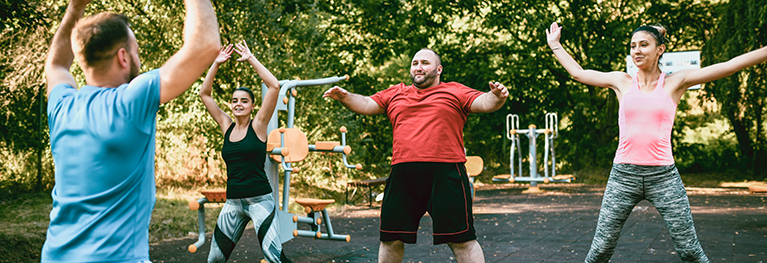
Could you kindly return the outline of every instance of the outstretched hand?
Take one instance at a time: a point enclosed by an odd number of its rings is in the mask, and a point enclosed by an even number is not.
[[[347,96],[348,92],[348,91],[337,86],[334,86],[328,90],[323,94],[323,98],[328,97],[335,100],[341,100]]]
[[[559,42],[559,40],[561,36],[561,31],[562,27],[560,26],[555,22],[553,22],[548,30],[546,28],[547,42],[550,46],[552,42]]]
[[[231,44],[223,46],[222,47],[218,55],[215,60],[214,60],[216,64],[221,64],[225,62],[230,58],[233,51],[233,46],[234,45]]]
[[[506,87],[498,82],[489,82],[490,90],[490,92],[494,95],[500,100],[504,100],[508,97],[509,93]]]
[[[253,56],[245,40],[243,40],[242,43],[237,43],[236,46],[236,52],[241,55],[241,58],[237,59],[237,61],[245,61],[249,60]]]

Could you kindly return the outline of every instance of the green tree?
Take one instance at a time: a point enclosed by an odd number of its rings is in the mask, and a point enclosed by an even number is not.
[[[755,66],[743,70],[729,77],[707,84],[705,97],[715,99],[722,107],[721,111],[728,119],[737,138],[739,159],[743,168],[750,169],[755,177],[762,178],[767,177],[767,164],[763,161],[767,156],[767,142],[765,142],[765,112],[764,108],[767,102],[767,66],[764,62]],[[763,1],[745,0],[732,0],[727,5],[720,7],[721,15],[710,41],[706,42],[703,50],[704,64],[709,65],[729,60],[734,57],[761,47],[767,44],[767,8]]]
[[[562,42],[565,49],[585,68],[603,71],[625,71],[625,57],[628,53],[627,44],[634,29],[643,24],[661,23],[667,28],[670,38],[668,51],[683,51],[697,48],[703,43],[705,30],[710,28],[711,7],[713,3],[702,1],[592,1],[572,0],[555,2],[523,1],[501,1],[494,4],[485,24],[486,29],[496,27],[510,38],[499,45],[504,57],[500,68],[507,69],[504,82],[515,88],[508,110],[519,114],[524,123],[543,123],[543,112],[557,112],[563,121],[561,137],[557,145],[562,160],[572,165],[571,169],[576,171],[589,168],[609,167],[618,141],[617,113],[618,103],[613,92],[608,89],[584,85],[573,80],[565,70],[554,59],[547,45],[544,29],[555,21],[563,26]]]

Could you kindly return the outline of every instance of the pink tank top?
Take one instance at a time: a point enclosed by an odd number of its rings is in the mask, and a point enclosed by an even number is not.
[[[621,163],[656,166],[669,165],[674,164],[670,138],[676,111],[677,105],[669,95],[663,89],[665,76],[662,72],[654,90],[650,94],[645,94],[640,90],[636,75],[633,79],[631,88],[622,98],[619,109],[619,127],[620,135],[618,148],[613,163]]]

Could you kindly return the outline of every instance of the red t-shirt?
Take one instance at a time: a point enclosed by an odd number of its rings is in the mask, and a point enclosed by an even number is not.
[[[463,129],[473,101],[484,93],[455,82],[446,82],[433,87],[421,90],[411,85],[407,86],[403,83],[395,85],[385,90],[378,92],[370,97],[380,106],[385,109],[386,114],[393,126],[393,149],[392,164],[408,162],[466,162],[463,140]]]

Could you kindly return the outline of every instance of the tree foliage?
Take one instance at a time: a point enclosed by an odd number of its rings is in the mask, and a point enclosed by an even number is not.
[[[669,31],[668,51],[704,50],[704,62],[715,63],[764,45],[765,9],[752,0],[733,0],[729,4],[711,0],[648,0],[565,0],[561,1],[487,0],[452,1],[350,0],[214,1],[224,45],[246,40],[252,51],[279,79],[308,79],[349,74],[350,80],[337,84],[355,93],[370,95],[401,82],[409,83],[409,64],[413,53],[425,46],[440,52],[444,68],[442,80],[459,82],[484,92],[488,82],[499,81],[510,89],[510,99],[501,110],[488,114],[471,114],[464,131],[467,154],[483,156],[490,175],[508,170],[509,142],[504,135],[506,114],[519,114],[523,128],[532,123],[543,127],[545,113],[556,112],[560,117],[560,137],[556,142],[559,171],[570,172],[609,167],[618,142],[617,114],[618,102],[608,89],[583,85],[573,80],[554,58],[546,43],[544,30],[554,21],[564,26],[561,44],[585,68],[603,71],[623,71],[632,30],[643,24],[663,24]],[[0,164],[1,181],[29,182],[35,168],[35,149],[48,149],[47,128],[37,134],[38,120],[45,124],[45,116],[40,116],[40,93],[43,89],[42,66],[48,44],[67,4],[65,0],[43,0],[24,3],[0,2],[3,7],[0,68],[3,80],[0,90],[0,151],[15,160]],[[350,161],[365,165],[362,173],[346,171],[336,155],[314,154],[300,165],[305,172],[295,174],[294,181],[334,190],[340,189],[344,181],[386,176],[391,158],[391,125],[385,116],[365,116],[352,113],[333,100],[320,98],[327,87],[299,87],[295,125],[306,133],[310,141],[339,140],[339,126],[349,128],[348,141],[354,149]],[[224,184],[225,168],[219,153],[224,137],[198,98],[199,82],[178,98],[161,106],[158,119],[156,171],[159,185],[207,186]],[[86,15],[106,11],[128,14],[140,46],[142,72],[158,68],[183,44],[184,2],[163,0],[133,0],[117,1],[95,0],[86,11]],[[764,64],[706,87],[731,121],[743,157],[755,163],[764,147],[763,109],[764,101]],[[212,92],[223,110],[228,111],[228,99],[235,87],[251,87],[260,99],[260,79],[247,64],[230,61],[220,67]],[[698,153],[701,147],[680,143],[686,129],[712,120],[679,114],[673,136],[675,151],[687,163],[716,160]],[[44,153],[44,188],[52,187],[52,163],[48,153]],[[717,154],[726,154],[731,144],[723,140]],[[72,69],[79,84],[85,83],[77,66]],[[679,112],[685,112],[690,106],[681,102]]]
[[[739,166],[750,168],[754,175],[762,178],[767,177],[767,165],[764,161],[767,156],[767,142],[765,142],[765,106],[767,106],[767,64],[762,63],[738,72],[731,76],[711,83],[706,87],[707,93],[703,94],[708,98],[713,98],[722,104],[722,114],[728,119],[737,138],[739,154],[741,162]],[[729,60],[740,55],[767,45],[767,8],[763,1],[745,0],[732,0],[729,4],[720,8],[721,16],[710,40],[705,45],[703,49],[704,64],[709,65]]]

